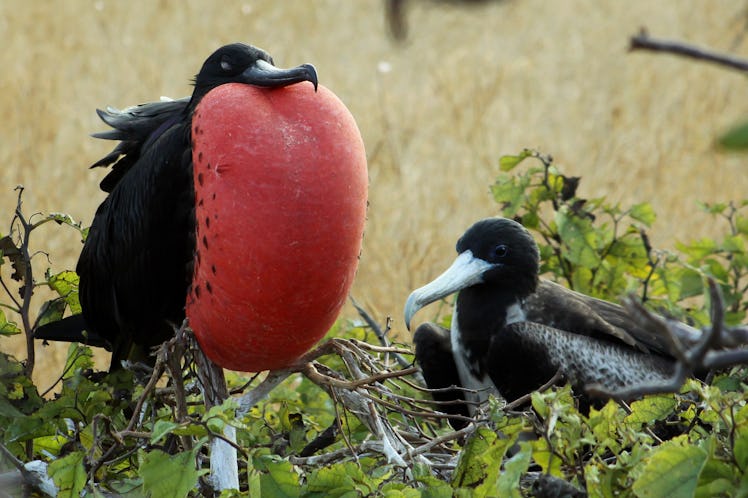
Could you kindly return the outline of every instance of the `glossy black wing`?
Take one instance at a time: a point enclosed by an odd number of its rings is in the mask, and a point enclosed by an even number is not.
[[[187,109],[190,97],[184,99],[146,103],[120,110],[109,107],[105,110],[96,110],[99,117],[113,129],[96,133],[92,137],[110,140],[119,140],[120,142],[110,153],[95,163],[90,167],[112,167],[111,171],[102,181],[100,186],[103,191],[111,193],[114,187],[136,162],[140,159],[142,151],[146,150],[167,130],[180,121],[187,118]]]
[[[619,343],[602,340],[534,322],[516,322],[509,325],[493,336],[488,352],[487,371],[500,392],[509,400],[513,400],[538,388],[552,378],[557,371],[561,372],[579,394],[583,394],[585,386],[596,383],[608,389],[618,389],[644,383],[665,381],[673,374],[674,361],[664,356],[642,352]]]
[[[182,322],[187,289],[191,278],[194,247],[194,202],[189,119],[182,119],[163,130],[156,127],[159,136],[147,138],[136,151],[124,157],[128,162],[117,172],[118,178],[112,185],[111,193],[98,208],[78,262],[77,271],[80,276],[80,298],[86,322],[91,330],[111,343],[113,351],[112,363],[115,367],[122,358],[132,358],[131,350],[136,347],[142,353],[169,338],[173,330],[170,322],[178,324]]]
[[[579,334],[593,337],[597,339],[619,342],[643,351],[649,351],[668,355],[670,350],[667,339],[652,331],[644,328],[620,305],[585,295],[546,280],[541,280],[535,293],[527,299],[525,309],[528,321],[540,323]],[[694,338],[699,336],[700,332],[683,324],[682,331]]]

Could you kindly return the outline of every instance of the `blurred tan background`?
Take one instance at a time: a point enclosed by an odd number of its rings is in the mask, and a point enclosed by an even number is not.
[[[26,212],[64,211],[88,225],[102,196],[97,184],[106,171],[86,169],[114,145],[87,136],[104,128],[93,110],[106,105],[122,107],[167,96],[180,97],[192,92],[188,82],[214,48],[229,42],[245,41],[267,49],[280,67],[314,62],[322,83],[337,93],[355,115],[367,146],[370,174],[370,207],[361,263],[353,294],[378,320],[393,316],[395,332],[406,337],[400,313],[407,294],[440,272],[453,259],[455,240],[472,221],[498,212],[487,190],[497,174],[497,158],[531,146],[553,155],[567,174],[583,176],[580,196],[607,196],[611,202],[652,202],[659,217],[651,233],[656,246],[667,248],[679,241],[723,231],[698,210],[696,202],[746,198],[748,158],[714,151],[713,138],[732,124],[748,116],[748,85],[743,74],[664,55],[627,52],[628,38],[645,25],[652,36],[675,38],[748,57],[746,1],[735,0],[556,0],[490,0],[467,9],[456,1],[410,0],[407,5],[408,39],[397,44],[388,33],[383,0],[191,1],[85,1],[45,2],[9,0],[0,3],[0,69],[0,232],[6,233],[15,201],[14,185],[24,184]],[[49,226],[34,233],[33,248],[48,250],[53,271],[74,267],[81,245],[74,231]],[[60,348],[38,349],[37,370],[59,370]],[[24,356],[20,341],[3,339],[0,346]],[[43,258],[36,259],[39,273],[48,265]]]

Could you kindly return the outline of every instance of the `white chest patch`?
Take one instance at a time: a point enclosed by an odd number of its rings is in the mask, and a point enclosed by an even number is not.
[[[475,393],[465,392],[464,395],[467,400],[472,402],[483,403],[487,401],[489,394],[499,397],[501,397],[489,376],[477,377],[473,372],[478,369],[472,367],[468,359],[467,354],[463,346],[459,329],[459,324],[457,311],[455,307],[452,319],[450,336],[453,355],[462,387],[468,389],[476,391]],[[475,411],[475,406],[469,403],[468,407],[471,417]]]
[[[506,322],[507,325],[513,323],[526,321],[526,316],[522,308],[519,303],[515,303],[507,309]]]

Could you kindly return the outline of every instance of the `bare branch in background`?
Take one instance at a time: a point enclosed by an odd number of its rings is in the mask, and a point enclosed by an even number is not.
[[[631,37],[630,42],[630,50],[644,50],[668,53],[703,61],[709,62],[734,69],[744,72],[748,72],[748,59],[733,56],[716,52],[709,49],[699,47],[679,41],[651,38],[646,30],[642,28],[639,34]]]

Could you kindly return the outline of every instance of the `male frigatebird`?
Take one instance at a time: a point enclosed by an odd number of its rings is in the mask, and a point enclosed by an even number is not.
[[[198,317],[201,327],[216,329],[197,333],[202,345],[205,336],[210,340],[208,355],[227,368],[259,371],[291,360],[304,351],[288,349],[266,353],[254,364],[243,349],[256,331],[247,332],[233,320],[246,314],[247,306],[265,315],[267,310],[242,294],[241,290],[266,285],[269,280],[290,280],[273,258],[276,253],[293,258],[292,244],[301,244],[307,253],[312,251],[297,227],[305,221],[321,252],[337,259],[334,268],[321,258],[319,273],[329,272],[335,295],[321,291],[327,300],[321,304],[308,297],[281,296],[289,308],[299,300],[324,307],[324,321],[305,325],[326,330],[348,292],[360,248],[366,200],[365,156],[355,123],[338,100],[318,84],[315,68],[308,64],[289,69],[276,68],[269,54],[255,47],[239,43],[219,47],[205,62],[195,78],[193,96],[179,100],[144,104],[119,111],[111,108],[97,113],[113,130],[94,135],[99,138],[121,141],[114,150],[92,166],[112,166],[100,187],[109,194],[98,208],[77,265],[82,314],[40,328],[34,336],[41,339],[78,341],[112,350],[111,370],[119,368],[122,360],[146,360],[151,349],[173,335],[174,326],[184,321],[186,304],[198,316],[197,308],[215,306],[220,317],[207,325]],[[315,234],[316,222],[297,219],[310,210],[299,202],[309,196],[315,205],[327,202],[341,214],[322,220],[330,233]],[[319,134],[330,129],[354,130],[343,158]],[[343,185],[329,182],[330,171],[300,172],[293,167],[315,168],[315,147],[328,157]],[[289,323],[271,315],[254,326],[268,334],[301,334],[305,331],[277,330],[273,320]],[[317,191],[310,193],[297,179],[306,180],[316,174],[329,195],[321,200]],[[261,198],[268,208],[258,214],[269,225],[261,229],[246,210]],[[294,196],[273,190],[272,182],[284,184],[287,178],[278,175],[292,175],[288,189]],[[264,274],[246,282],[242,268],[261,268]],[[259,140],[266,128],[281,133],[277,140]],[[240,357],[221,362],[221,347]],[[297,292],[315,294],[305,281],[300,283]],[[319,338],[291,339],[307,347]],[[303,81],[313,84],[293,92],[290,86]],[[262,266],[263,251],[272,262],[270,270]],[[335,204],[338,198],[353,199],[343,207]],[[278,172],[272,179],[262,168]],[[222,244],[239,246],[233,253]],[[217,303],[209,294],[221,295]],[[295,145],[309,143],[306,150]]]
[[[530,233],[517,222],[503,218],[488,218],[473,224],[457,242],[458,256],[450,268],[430,283],[412,292],[406,302],[404,313],[408,329],[414,314],[423,306],[459,291],[454,307],[450,331],[432,323],[421,324],[414,334],[416,357],[429,388],[441,390],[434,393],[435,399],[442,401],[467,400],[472,404],[444,404],[442,410],[449,414],[470,415],[475,404],[486,400],[490,392],[511,401],[540,387],[560,371],[582,397],[585,385],[596,384],[612,389],[648,382],[665,380],[673,373],[674,365],[663,339],[643,329],[618,305],[572,291],[552,282],[539,279],[539,251]],[[450,385],[476,391],[449,390]],[[700,333],[693,329],[694,338]]]

